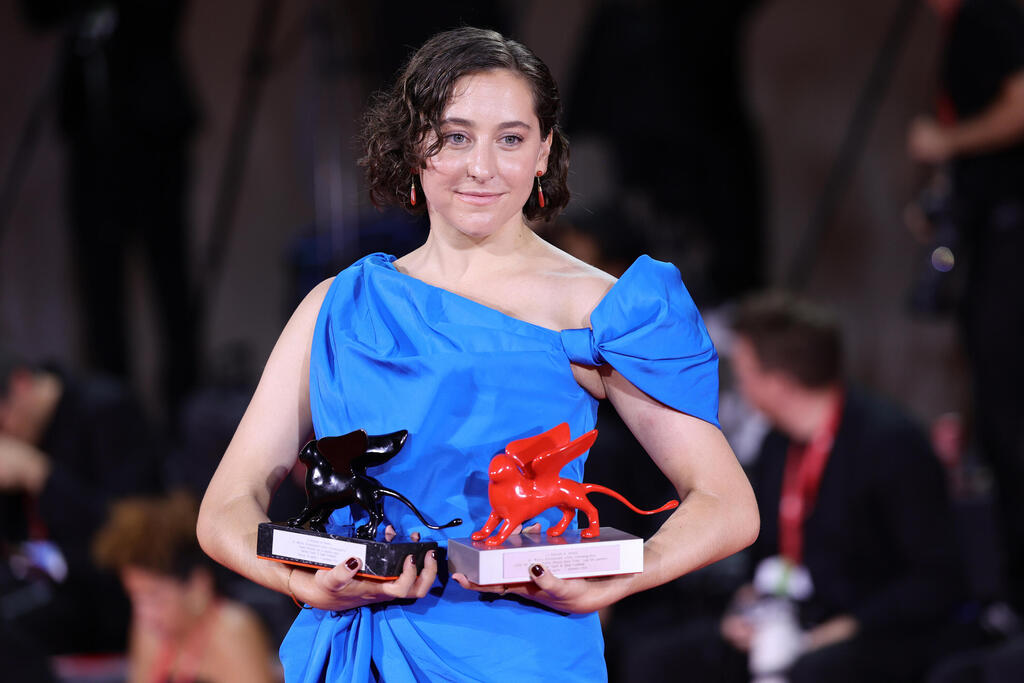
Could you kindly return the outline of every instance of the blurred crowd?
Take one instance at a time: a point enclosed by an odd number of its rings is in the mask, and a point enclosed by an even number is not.
[[[757,543],[745,552],[622,602],[602,613],[611,681],[1018,681],[1024,660],[1024,293],[1019,264],[1024,254],[1024,8],[1015,0],[931,0],[946,28],[936,108],[907,123],[907,161],[935,169],[933,189],[908,211],[909,227],[933,248],[934,271],[916,303],[944,309],[958,321],[971,382],[971,406],[927,424],[849,370],[843,310],[818,296],[769,289],[758,143],[743,102],[738,52],[742,22],[757,3],[595,2],[570,83],[563,83],[569,136],[602,140],[609,167],[580,171],[613,189],[607,198],[536,229],[554,244],[617,277],[643,252],[676,263],[705,318],[722,360],[721,422],[757,493],[763,527]],[[0,331],[0,668],[8,680],[277,680],[276,647],[298,608],[289,600],[205,562],[194,536],[196,505],[248,402],[253,378],[201,357],[203,321],[188,261],[190,141],[203,120],[179,52],[185,2],[22,2],[26,26],[63,35],[56,102],[66,161],[65,203],[83,317],[82,362],[73,367],[9,346]],[[672,488],[608,405],[602,405],[586,481],[613,486],[642,508],[673,496]],[[152,282],[161,353],[157,403],[144,401],[129,368],[124,249],[141,247]],[[421,27],[399,21],[365,67],[377,85],[389,79],[405,49],[435,30],[466,21],[504,29],[509,15],[502,3],[449,3]],[[327,261],[335,271],[363,252],[414,247],[423,227],[387,214],[361,218],[357,242]],[[631,515],[616,503],[596,500],[604,523],[648,538],[661,520]],[[302,472],[297,469],[275,495],[270,517],[284,520],[303,506]],[[362,17],[376,32],[411,2],[384,10],[381,2]],[[309,260],[293,254],[296,291],[311,280]],[[957,281],[946,276],[955,250]],[[694,94],[683,107],[676,100],[680,91]]]

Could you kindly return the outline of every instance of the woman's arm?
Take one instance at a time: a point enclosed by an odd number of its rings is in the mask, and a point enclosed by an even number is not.
[[[601,375],[605,394],[646,451],[677,489],[682,503],[644,546],[644,572],[637,574],[591,579],[558,579],[545,570],[539,576],[531,573],[532,583],[509,586],[505,592],[519,594],[558,610],[569,612],[595,611],[632,594],[664,583],[737,552],[754,541],[759,531],[759,517],[755,499],[747,478],[720,430],[711,424],[677,411],[649,397],[609,366],[601,366]],[[462,586],[476,590],[495,591],[494,587],[474,586],[461,575],[454,575]]]
[[[355,559],[329,570],[308,571],[256,557],[257,524],[268,521],[266,512],[273,493],[294,465],[299,448],[310,437],[312,429],[308,385],[311,343],[316,319],[331,281],[326,280],[310,292],[289,320],[272,352],[253,397],[210,483],[201,505],[197,534],[204,551],[221,564],[266,587],[292,596],[316,607],[338,610],[398,597],[422,597],[433,583],[437,561],[428,556],[419,577],[409,557],[399,580],[387,583],[363,580],[355,577],[360,565]]]
[[[735,553],[753,543],[759,532],[760,522],[756,501],[750,483],[720,429],[705,421],[679,412],[653,399],[638,389],[614,369],[603,366],[602,377],[607,396],[637,440],[678,491],[681,503],[659,530],[645,545],[645,571],[635,577],[637,582],[630,593],[662,584]]]

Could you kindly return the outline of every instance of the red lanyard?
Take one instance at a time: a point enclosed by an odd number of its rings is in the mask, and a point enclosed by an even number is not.
[[[802,563],[803,540],[803,524],[814,508],[824,470],[828,460],[839,425],[844,403],[842,394],[840,394],[827,421],[811,441],[805,445],[791,443],[787,452],[779,508],[779,550],[781,555],[797,566]]]
[[[38,497],[27,493],[23,497],[24,507],[27,523],[27,535],[29,540],[46,540],[49,536],[47,527],[39,512]]]

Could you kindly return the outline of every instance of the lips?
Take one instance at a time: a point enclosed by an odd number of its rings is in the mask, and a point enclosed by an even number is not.
[[[501,199],[504,193],[473,191],[455,191],[456,197],[466,203],[476,206],[485,206],[495,203]]]

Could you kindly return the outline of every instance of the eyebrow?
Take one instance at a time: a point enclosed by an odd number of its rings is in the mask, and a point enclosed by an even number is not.
[[[469,127],[473,127],[474,123],[470,120],[454,117],[450,117],[440,121],[441,125],[451,124]],[[500,123],[498,129],[520,128],[531,129],[530,125],[524,122],[516,120]]]

